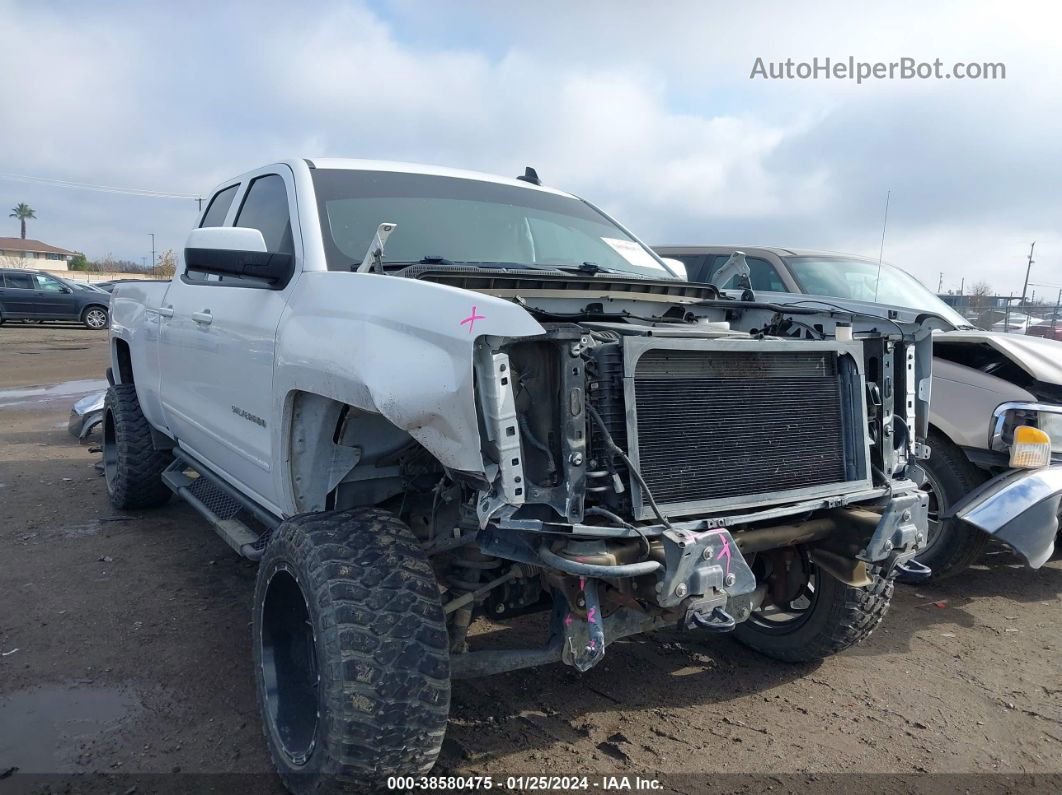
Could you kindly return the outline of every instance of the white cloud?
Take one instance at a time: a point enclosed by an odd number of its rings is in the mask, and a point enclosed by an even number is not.
[[[238,5],[188,14],[149,4],[63,6],[63,10],[0,0],[0,70],[9,77],[0,83],[0,170],[182,192],[204,191],[231,174],[280,157],[322,154],[414,160],[515,174],[534,164],[548,183],[585,195],[649,241],[769,243],[876,252],[884,193],[894,190],[887,256],[933,283],[943,269],[946,285],[974,272],[1005,289],[1021,278],[1010,263],[1037,237],[1040,281],[1062,283],[1062,242],[1053,231],[1062,206],[1056,141],[1062,138],[1062,89],[1053,78],[1062,59],[1054,41],[1061,13],[1045,3],[878,4],[854,14],[848,4],[650,4],[619,2],[443,5],[396,0],[376,11],[356,2],[303,8],[282,4]],[[162,245],[179,248],[194,215],[194,204],[72,193],[0,180],[0,197],[35,204],[38,236],[97,255],[139,256],[148,231],[158,231]],[[754,58],[844,57],[1006,61],[1008,80],[998,83],[892,82],[859,86],[828,81],[758,82],[747,79]]]

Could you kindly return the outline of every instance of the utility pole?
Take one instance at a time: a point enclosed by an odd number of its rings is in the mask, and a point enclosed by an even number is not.
[[[942,292],[943,280],[943,274],[942,270],[939,274],[938,287],[937,293],[939,294]]]
[[[1028,288],[1029,278],[1031,270],[1031,266],[1034,262],[1033,257],[1033,253],[1035,245],[1035,241],[1034,240],[1030,247],[1028,258],[1027,270],[1021,298],[1021,305],[1025,305],[1026,296],[1026,292]]]
[[[152,252],[151,256],[152,262],[152,276],[156,275],[155,272],[156,267],[155,254],[155,233],[149,233],[152,243]]]
[[[963,276],[961,279],[960,286],[960,290],[959,292],[960,296],[965,294],[964,293],[964,285],[965,279]]]
[[[199,214],[200,213],[202,212],[202,204],[203,200],[202,197],[197,197],[196,200]]]

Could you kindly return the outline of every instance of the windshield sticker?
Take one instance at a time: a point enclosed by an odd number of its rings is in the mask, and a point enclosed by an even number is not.
[[[657,261],[639,244],[633,241],[606,237],[600,239],[607,244],[629,263],[632,265],[666,272],[665,268]]]

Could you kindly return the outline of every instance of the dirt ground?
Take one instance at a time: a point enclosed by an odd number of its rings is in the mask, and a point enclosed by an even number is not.
[[[698,792],[714,781],[734,791],[851,789],[851,782],[828,773],[893,773],[909,786],[927,773],[973,774],[963,789],[994,789],[1007,778],[984,774],[1062,774],[1062,560],[1031,573],[999,549],[964,577],[941,585],[899,586],[888,618],[866,643],[816,666],[772,663],[726,639],[689,640],[664,634],[610,645],[605,661],[584,676],[560,665],[455,684],[450,728],[437,773],[605,775],[658,777],[669,791]],[[155,512],[122,515],[111,508],[92,453],[67,433],[66,423],[74,397],[94,389],[107,364],[107,335],[80,329],[10,324],[0,329],[0,738],[0,783],[45,791],[70,789],[69,778],[25,779],[25,773],[95,773],[72,788],[122,792],[130,774],[192,774],[149,777],[138,790],[281,791],[270,770],[252,688],[249,619],[255,566],[236,557],[190,509],[176,502]],[[758,784],[719,774],[763,775]],[[1062,778],[1047,779],[1058,792]]]

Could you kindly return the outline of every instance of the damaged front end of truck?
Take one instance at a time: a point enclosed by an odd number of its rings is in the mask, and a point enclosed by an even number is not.
[[[433,535],[430,545],[450,628],[453,676],[482,675],[560,660],[583,671],[600,661],[611,641],[661,626],[711,633],[736,632],[740,641],[783,660],[815,659],[859,641],[875,627],[887,607],[894,575],[927,573],[912,560],[926,540],[927,499],[919,487],[929,397],[930,331],[921,324],[803,307],[726,300],[711,286],[610,275],[472,273],[457,267],[419,267],[404,275],[514,300],[534,317],[544,333],[515,339],[485,335],[475,341],[473,359],[484,468],[482,475],[456,473],[434,494],[429,518],[411,525],[453,526],[452,537]],[[548,640],[532,649],[477,649],[467,640],[470,623],[480,614],[496,619],[551,608]],[[858,631],[822,626],[830,601],[867,593]]]

